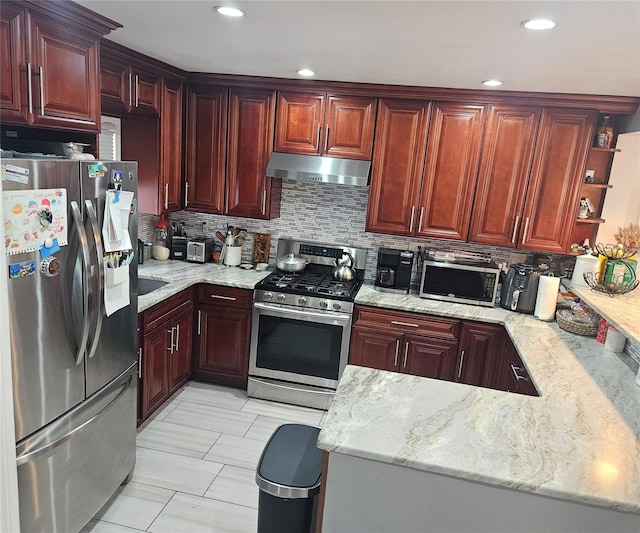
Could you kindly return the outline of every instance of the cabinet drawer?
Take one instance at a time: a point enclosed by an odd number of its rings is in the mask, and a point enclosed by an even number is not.
[[[354,323],[360,326],[367,326],[377,328],[382,328],[409,333],[447,339],[457,340],[459,336],[460,326],[460,321],[451,319],[437,318],[427,315],[414,313],[398,312],[375,308],[356,306],[355,319]]]
[[[145,333],[153,329],[163,323],[167,318],[178,314],[193,306],[191,295],[191,289],[186,290],[143,312],[143,321]]]
[[[219,303],[231,307],[237,307],[247,309],[251,308],[253,291],[249,290],[223,286],[211,285],[199,285],[198,290],[198,302],[212,304]]]

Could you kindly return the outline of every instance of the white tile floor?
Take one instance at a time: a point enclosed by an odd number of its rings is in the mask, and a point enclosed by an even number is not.
[[[255,471],[262,449],[274,430],[283,423],[292,422],[320,426],[325,411],[248,398],[245,391],[193,382],[189,382],[150,420],[139,429],[137,440],[137,460],[132,480],[118,490],[114,496],[80,533],[122,533],[144,531],[156,533],[198,532],[255,533],[257,526],[258,490],[255,480]]]

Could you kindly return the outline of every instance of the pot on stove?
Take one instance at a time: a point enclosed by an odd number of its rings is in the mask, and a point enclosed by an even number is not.
[[[348,252],[344,251],[341,257],[336,260],[336,266],[333,270],[332,274],[334,279],[341,281],[350,281],[356,277],[356,271],[352,268],[353,264],[353,259],[352,255]]]
[[[276,264],[277,268],[283,271],[288,272],[298,272],[303,270],[309,262],[305,257],[291,253],[284,256],[280,256],[276,258]]]

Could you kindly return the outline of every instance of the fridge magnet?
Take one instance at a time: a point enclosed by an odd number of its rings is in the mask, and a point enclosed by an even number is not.
[[[23,184],[28,184],[29,180],[29,169],[15,166],[13,165],[7,164],[2,166],[2,176],[4,180],[11,181]]]
[[[252,263],[254,266],[259,263],[268,263],[269,255],[269,251],[271,235],[263,233],[254,233],[253,239],[252,258]]]
[[[40,250],[48,239],[52,240],[57,239],[58,246],[64,246],[68,244],[67,198],[66,189],[41,189],[39,190],[24,190],[4,191],[3,196],[3,210],[5,214],[4,232],[5,252],[9,254],[14,254]]]
[[[88,178],[103,178],[108,169],[105,165],[101,163],[95,164],[88,164]]]
[[[9,279],[15,279],[22,278],[33,275],[36,270],[36,262],[33,260],[22,262],[9,265]]]

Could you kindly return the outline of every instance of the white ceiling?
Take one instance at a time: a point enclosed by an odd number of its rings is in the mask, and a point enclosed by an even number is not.
[[[499,90],[558,92],[589,94],[640,96],[640,1],[594,0],[543,1],[425,0],[419,1],[387,0],[78,0],[81,4],[124,25],[107,38],[188,71],[296,78],[298,68],[308,66],[316,72],[316,79],[439,87],[483,89],[482,80],[500,78],[504,83]],[[519,26],[521,21],[541,16],[550,17],[557,22],[556,29],[534,33]],[[239,7],[248,13],[243,19],[229,19],[216,14],[212,8],[223,4]]]

